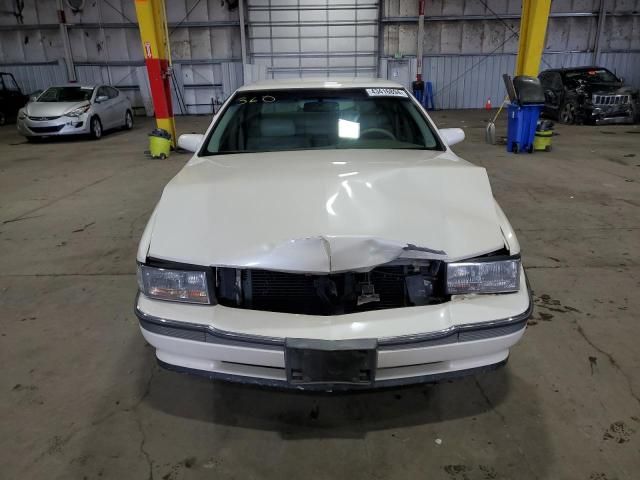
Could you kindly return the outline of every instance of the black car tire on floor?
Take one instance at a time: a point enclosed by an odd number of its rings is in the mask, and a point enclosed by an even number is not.
[[[125,116],[124,130],[131,130],[133,127],[133,116],[131,111],[127,109]]]
[[[572,99],[567,99],[562,105],[559,111],[558,119],[561,123],[568,124],[573,124],[576,122],[577,114],[577,110],[578,106],[576,101]]]
[[[100,117],[95,116],[91,118],[90,123],[90,137],[95,140],[101,139],[103,131],[101,122],[99,118]]]

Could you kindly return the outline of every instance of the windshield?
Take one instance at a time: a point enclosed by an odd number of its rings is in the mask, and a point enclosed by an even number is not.
[[[404,90],[372,88],[368,89],[330,90],[301,90],[248,91],[238,92],[221,116],[206,142],[201,155],[296,150],[337,149],[441,149],[439,144],[426,119]]]
[[[90,87],[70,86],[68,87],[51,87],[44,91],[37,99],[38,102],[78,102],[90,99],[94,89]]]
[[[574,81],[581,80],[590,83],[618,83],[619,79],[609,71],[605,69],[592,69],[588,70],[570,71],[565,73],[567,79]]]

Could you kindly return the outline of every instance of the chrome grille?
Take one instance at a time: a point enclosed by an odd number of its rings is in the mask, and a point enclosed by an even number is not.
[[[46,116],[44,117],[32,116],[27,117],[31,120],[36,121],[45,121],[54,120],[60,118],[60,116]]]
[[[592,98],[593,104],[598,105],[602,105],[606,106],[613,105],[622,105],[630,103],[630,95],[625,94],[623,95],[600,95],[594,94]]]

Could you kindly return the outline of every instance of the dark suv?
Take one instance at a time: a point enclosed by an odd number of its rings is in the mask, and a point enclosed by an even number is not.
[[[0,72],[0,125],[4,125],[8,120],[15,120],[17,113],[28,101],[28,96],[24,95],[21,91],[12,74],[4,72]]]
[[[545,95],[545,101],[544,114],[555,118],[564,123],[589,123],[594,124],[617,123],[633,123],[638,112],[638,91],[624,85],[623,81],[607,69],[599,67],[573,67],[575,68],[552,69],[541,72],[539,76]]]

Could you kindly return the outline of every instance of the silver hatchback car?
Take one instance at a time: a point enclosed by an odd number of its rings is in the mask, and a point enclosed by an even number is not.
[[[96,139],[101,138],[105,130],[116,128],[132,129],[133,125],[133,115],[130,102],[127,97],[115,88],[107,85],[83,86],[74,84],[70,85],[50,87],[33,99],[18,112],[17,130],[29,140],[41,137],[87,134]]]

